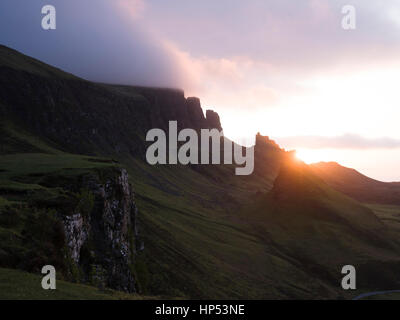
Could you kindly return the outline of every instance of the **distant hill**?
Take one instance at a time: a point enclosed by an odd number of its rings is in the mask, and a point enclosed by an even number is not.
[[[394,182],[390,183],[378,181],[370,178],[353,169],[342,166],[335,162],[322,162],[310,165],[314,173],[320,177],[329,185],[333,188],[359,201],[367,203],[389,204],[400,205],[400,182]]]

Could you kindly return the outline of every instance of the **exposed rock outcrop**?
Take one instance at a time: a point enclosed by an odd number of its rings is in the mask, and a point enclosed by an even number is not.
[[[257,133],[256,138],[256,143],[255,141],[256,148],[271,148],[280,149],[280,146],[273,140],[268,137],[270,136],[264,136],[259,133]],[[283,148],[282,150],[284,150]]]
[[[138,236],[136,223],[137,209],[134,199],[132,188],[128,181],[128,175],[125,169],[115,169],[113,173],[102,182],[95,176],[87,177],[83,183],[83,188],[93,196],[85,201],[91,202],[89,212],[77,212],[70,216],[65,216],[63,219],[67,245],[71,259],[75,265],[83,274],[83,279],[94,284],[128,292],[135,292],[135,279],[133,273],[134,258],[136,250],[135,246],[138,240]]]
[[[70,216],[65,216],[63,220],[64,226],[64,233],[65,231],[67,245],[70,251],[70,256],[75,264],[79,264],[80,254],[81,248],[88,238],[88,234],[89,230],[88,229],[89,225],[84,221],[82,214],[78,213]]]
[[[221,131],[222,129],[222,128],[220,121],[219,114],[211,110],[207,110],[206,113],[206,117],[208,128],[213,129],[211,128],[215,128]]]
[[[200,99],[196,97],[188,97],[186,101],[188,112],[189,117],[191,120],[192,124],[192,128],[196,128],[198,129],[203,128],[207,128],[208,126],[207,121],[205,117],[201,106]]]

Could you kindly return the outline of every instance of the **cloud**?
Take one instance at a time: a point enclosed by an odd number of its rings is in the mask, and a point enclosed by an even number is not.
[[[0,43],[13,48],[38,59],[89,80],[102,82],[135,85],[175,87],[183,88],[185,84],[183,72],[178,66],[175,56],[168,51],[159,37],[142,25],[139,19],[145,10],[144,2],[139,0],[120,0],[116,1],[100,0],[67,1],[61,0],[39,0],[35,1],[17,0],[1,0],[0,5]],[[57,29],[52,31],[44,31],[41,27],[41,7],[47,3],[55,6],[57,14]]]
[[[146,19],[163,37],[178,44],[185,51],[194,52],[200,56],[207,56],[216,58],[238,56],[246,57],[250,59],[267,62],[286,71],[317,71],[321,69],[355,66],[396,59],[400,52],[398,16],[395,9],[399,7],[397,0],[388,0],[383,3],[373,0],[355,0],[351,2],[356,8],[358,25],[356,30],[346,31],[341,28],[343,0],[309,0],[301,1],[283,0],[277,1],[255,0],[250,1],[230,0],[211,1],[213,0],[193,1],[170,0],[164,3],[154,0],[149,0]]]
[[[220,111],[225,110],[236,111],[241,109],[250,112],[272,107],[277,105],[284,94],[289,94],[294,92],[298,92],[303,89],[294,82],[287,79],[280,74],[279,70],[267,63],[260,61],[255,61],[246,57],[242,57],[238,56],[226,58],[214,58],[205,56],[197,57],[181,49],[176,45],[167,41],[163,41],[164,46],[169,53],[174,56],[179,69],[182,70],[185,77],[185,91],[187,95],[193,95],[201,97],[203,104],[212,107],[218,107]]]
[[[297,136],[276,138],[277,142],[281,145],[287,148],[296,148],[319,149],[391,149],[400,148],[400,140],[386,137],[376,138],[368,138],[353,134],[345,134],[343,135],[334,137],[314,136],[310,135],[306,136]]]
[[[116,3],[121,9],[122,10],[126,11],[127,14],[129,14],[130,18],[139,18],[145,9],[145,4],[143,0],[116,0]]]
[[[105,0],[66,1],[61,0],[37,1],[26,4],[26,0],[3,0],[0,4],[0,29],[4,31],[0,35],[0,42],[50,64],[89,80],[101,82],[136,85],[175,87],[184,89],[188,95],[195,95],[201,97],[206,105],[223,109],[239,109],[243,108],[254,110],[275,104],[280,98],[277,76],[273,84],[266,78],[279,74],[267,63],[240,56],[218,57],[207,55],[198,56],[192,52],[184,50],[169,37],[163,35],[162,30],[148,21],[148,13],[155,7],[150,7],[142,0],[119,0],[112,2]],[[54,5],[57,10],[57,31],[45,32],[40,28],[41,6],[46,3]],[[184,20],[186,16],[182,15],[175,20]]]
[[[387,63],[400,55],[398,8],[396,0],[387,0],[384,5],[372,0],[354,0],[359,23],[356,32],[346,32],[340,28],[342,2],[338,0],[327,1],[313,0],[294,2],[290,0],[271,1],[255,0],[247,2],[239,0],[199,1],[172,0],[163,2],[156,0],[84,0],[80,1],[42,0],[31,2],[24,0],[2,0],[0,4],[0,42],[13,47],[90,80],[131,84],[180,87],[196,94],[205,96],[210,103],[237,106],[240,102],[244,107],[255,109],[276,104],[281,97],[292,93],[287,88],[301,88],[295,80],[329,68],[336,70],[340,64],[344,70],[359,68],[376,60]],[[58,30],[48,34],[40,29],[40,9],[43,4],[53,4],[57,8]]]

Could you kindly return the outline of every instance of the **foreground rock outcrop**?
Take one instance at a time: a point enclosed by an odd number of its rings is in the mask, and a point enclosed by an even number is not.
[[[72,264],[72,270],[77,270],[82,276],[82,280],[102,287],[108,287],[118,290],[129,292],[135,292],[135,281],[133,267],[138,235],[136,223],[137,209],[132,188],[128,181],[128,175],[125,169],[116,169],[115,175],[108,176],[102,183],[95,175],[84,178],[83,185],[83,193],[78,211],[71,215],[64,216],[63,220],[66,242]]]

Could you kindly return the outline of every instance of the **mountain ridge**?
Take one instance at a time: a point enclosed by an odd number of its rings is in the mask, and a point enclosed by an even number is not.
[[[362,202],[384,204],[389,204],[400,205],[400,182],[384,182],[367,177],[354,169],[345,167],[335,162],[319,162],[321,163],[311,164],[310,166],[316,174],[320,176],[326,183],[335,189],[357,200]]]

